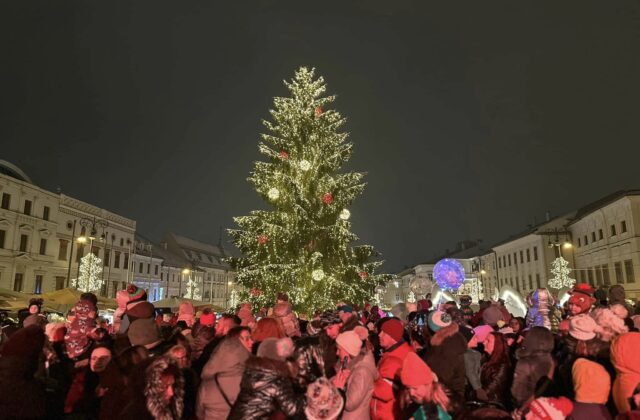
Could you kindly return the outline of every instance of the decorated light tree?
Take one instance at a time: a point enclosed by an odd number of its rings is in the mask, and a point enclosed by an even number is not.
[[[199,289],[197,281],[193,278],[189,276],[189,280],[187,282],[186,287],[186,291],[184,297],[190,299],[197,300],[201,300],[201,293]]]
[[[576,282],[576,280],[569,277],[571,270],[569,267],[569,263],[561,255],[552,262],[552,267],[550,271],[553,276],[548,282],[548,287],[558,290],[564,287],[568,287],[569,288],[573,287]]]
[[[389,276],[375,273],[383,262],[375,259],[378,255],[371,245],[354,246],[357,236],[351,231],[349,206],[364,191],[363,173],[338,171],[350,159],[353,145],[347,141],[348,134],[339,131],[345,120],[337,111],[330,108],[336,97],[324,95],[326,87],[322,77],[315,77],[314,70],[299,68],[291,82],[284,82],[291,96],[275,98],[271,121],[263,121],[269,133],[263,134],[259,149],[265,159],[256,163],[249,179],[260,196],[270,205],[270,209],[252,211],[249,215],[234,218],[240,229],[229,231],[236,245],[243,252],[243,257],[228,260],[237,271],[237,280],[249,292],[243,294],[242,299],[248,298],[256,308],[272,304],[278,291],[287,292],[295,309],[305,311],[330,308],[338,301],[362,303],[372,298],[376,287],[388,280]]]
[[[79,272],[79,277],[76,279],[72,279],[72,286],[83,292],[92,292],[100,289],[103,282],[101,278],[103,267],[102,260],[91,252],[83,257],[82,256]]]

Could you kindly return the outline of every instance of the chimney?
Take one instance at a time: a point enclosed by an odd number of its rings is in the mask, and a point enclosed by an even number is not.
[[[546,211],[545,216],[546,223],[547,221],[548,223],[551,219],[551,215],[550,211]]]

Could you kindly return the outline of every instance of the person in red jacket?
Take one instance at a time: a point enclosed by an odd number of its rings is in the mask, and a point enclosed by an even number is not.
[[[400,382],[400,373],[402,369],[403,361],[408,353],[414,352],[413,348],[403,339],[404,329],[402,322],[395,318],[391,318],[382,324],[379,336],[380,344],[384,351],[378,365],[378,378],[374,384],[373,396],[371,402],[371,420],[386,420],[400,417],[402,413],[399,402],[396,398],[397,391],[397,387]]]

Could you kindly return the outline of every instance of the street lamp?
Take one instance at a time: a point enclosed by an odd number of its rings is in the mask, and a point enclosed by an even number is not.
[[[192,271],[188,268],[184,268],[182,271],[182,275],[180,277],[179,287],[179,291],[178,295],[181,299],[182,295],[182,281],[183,277],[190,274],[191,272]]]

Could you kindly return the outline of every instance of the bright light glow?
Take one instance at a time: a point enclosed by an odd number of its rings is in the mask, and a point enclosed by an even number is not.
[[[103,282],[100,277],[103,270],[102,260],[94,255],[93,253],[90,253],[81,258],[80,273],[78,279],[72,279],[72,285],[82,292],[93,292],[99,290],[102,286]]]
[[[322,280],[325,276],[323,269],[316,269],[312,271],[312,276],[313,280],[318,281]]]
[[[232,281],[228,281],[228,285],[230,286],[234,284],[233,283]]]
[[[187,268],[186,268],[182,270],[182,274],[186,275],[190,274],[191,270]]]
[[[339,215],[340,219],[345,220],[345,221],[349,219],[351,215],[350,211],[347,209],[343,209]]]
[[[77,238],[77,242],[83,244],[87,242],[87,237],[83,236],[81,236]]]
[[[563,244],[563,248],[566,249],[570,249],[574,246],[569,242],[566,242]]]
[[[485,275],[486,275],[487,271],[486,273],[486,270],[482,269],[480,272],[480,274]]]
[[[397,281],[395,281],[393,282],[395,287],[398,288],[399,286],[399,282]]]
[[[269,199],[273,200],[277,200],[278,199],[280,195],[280,191],[276,188],[272,188],[268,191],[268,195]]]
[[[306,172],[307,171],[311,168],[311,164],[309,161],[305,160],[301,160],[299,164],[300,169]]]
[[[524,317],[527,312],[527,307],[521,295],[515,293],[510,290],[504,290],[499,297],[505,301],[505,305],[514,305],[520,310],[520,314],[516,314],[515,311],[511,311],[514,315]]]
[[[186,288],[186,292],[184,296],[185,297],[189,299],[197,300],[201,300],[201,294],[199,289],[198,284],[195,280],[190,278],[187,283]]]
[[[446,258],[437,262],[433,270],[433,277],[435,278],[436,282],[441,289],[448,290],[456,290],[465,282],[465,275],[463,266],[457,260]]]

